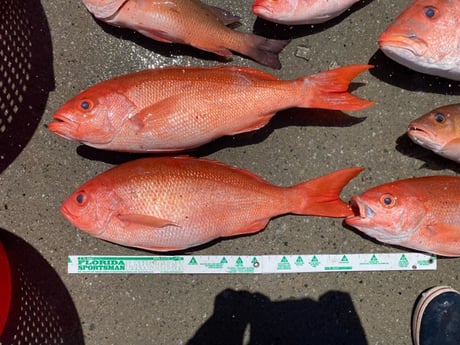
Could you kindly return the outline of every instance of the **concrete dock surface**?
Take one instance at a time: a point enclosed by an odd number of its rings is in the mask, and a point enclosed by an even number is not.
[[[0,196],[0,236],[15,271],[12,312],[6,330],[9,338],[0,339],[1,345],[18,344],[133,345],[216,344],[411,345],[410,323],[413,304],[422,290],[441,284],[460,289],[458,259],[437,259],[438,270],[256,274],[160,274],[68,274],[68,255],[148,255],[152,253],[99,240],[73,227],[58,211],[63,200],[81,184],[113,166],[139,156],[98,150],[56,136],[46,128],[57,108],[80,91],[102,80],[138,70],[176,65],[195,66],[234,65],[255,67],[287,80],[350,64],[373,64],[375,68],[358,76],[353,83],[353,94],[377,102],[371,107],[355,113],[309,109],[292,109],[278,113],[267,126],[255,132],[220,139],[188,154],[212,158],[253,172],[274,184],[288,186],[347,167],[361,166],[366,169],[343,190],[344,201],[376,185],[408,177],[440,174],[455,175],[459,169],[457,165],[412,143],[405,133],[409,122],[436,107],[458,102],[460,93],[459,83],[414,72],[390,60],[378,49],[377,37],[411,1],[362,0],[339,17],[323,25],[292,27],[272,24],[256,18],[251,11],[251,0],[210,0],[206,2],[227,9],[241,17],[239,30],[292,41],[281,53],[282,70],[271,70],[236,54],[229,63],[193,48],[156,42],[129,30],[114,28],[95,20],[80,1],[74,0],[2,0],[0,7],[0,52],[9,57],[8,64],[0,60],[0,100],[3,105],[0,112]],[[272,255],[388,253],[411,252],[407,249],[381,244],[343,225],[341,219],[285,215],[273,219],[264,230],[254,235],[220,240],[179,254],[194,255]]]

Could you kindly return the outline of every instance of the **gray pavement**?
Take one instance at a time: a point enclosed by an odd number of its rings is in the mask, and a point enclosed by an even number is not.
[[[192,49],[153,42],[137,34],[99,24],[89,14],[79,0],[20,1],[18,18],[9,14],[15,1],[3,0],[5,4],[0,32],[3,45],[9,36],[30,44],[21,45],[15,61],[17,86],[10,95],[18,103],[1,122],[0,229],[16,259],[12,265],[31,272],[29,278],[23,275],[20,282],[28,281],[29,295],[40,295],[40,303],[32,305],[26,317],[15,315],[23,342],[16,338],[12,343],[45,343],[37,340],[55,333],[56,343],[97,345],[124,344],[314,344],[380,345],[411,344],[410,320],[413,303],[421,291],[433,285],[448,284],[460,290],[458,259],[440,259],[437,271],[318,273],[312,274],[226,275],[67,275],[67,256],[76,254],[101,255],[144,255],[149,253],[98,240],[74,228],[59,213],[60,204],[77,186],[115,164],[134,158],[130,155],[97,151],[63,139],[49,132],[45,126],[58,106],[84,88],[110,77],[146,68],[173,65],[217,65],[215,57]],[[310,110],[292,110],[279,113],[268,126],[255,133],[219,140],[196,151],[194,155],[209,157],[252,171],[275,184],[290,185],[346,167],[362,166],[367,169],[346,187],[342,195],[346,199],[375,185],[407,177],[457,173],[456,165],[412,144],[404,134],[409,121],[438,106],[458,102],[460,90],[458,83],[413,72],[391,61],[378,51],[377,37],[410,1],[373,0],[360,3],[339,18],[324,26],[293,28],[265,24],[250,13],[250,0],[209,0],[208,3],[227,8],[242,17],[241,31],[256,30],[271,36],[294,38],[281,55],[283,69],[274,72],[237,55],[229,64],[253,66],[287,79],[349,64],[370,62],[377,67],[355,79],[360,85],[353,93],[377,101],[376,105],[363,111],[345,114],[338,112]],[[265,230],[255,235],[224,240],[193,250],[196,255],[224,255],[398,252],[402,249],[379,244],[343,226],[341,220],[286,215],[272,220]],[[12,71],[1,64],[0,79]],[[33,320],[41,309],[42,323]],[[43,331],[51,320],[57,327]],[[25,308],[12,305],[19,315]],[[16,34],[5,37],[1,31]],[[55,316],[43,319],[45,312]]]

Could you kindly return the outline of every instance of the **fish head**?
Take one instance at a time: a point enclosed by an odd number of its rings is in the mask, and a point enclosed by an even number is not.
[[[259,17],[268,20],[275,21],[279,23],[292,22],[292,16],[296,9],[298,5],[299,0],[255,0],[252,7],[253,13]]]
[[[109,186],[103,179],[99,178],[98,179],[89,181],[73,192],[63,203],[60,210],[64,217],[72,224],[76,227],[96,237],[102,236],[105,231],[110,228],[110,223],[116,212],[119,201],[116,195]]]
[[[416,0],[405,10],[394,21],[380,36],[378,41],[381,50],[389,57],[399,63],[419,72],[449,77],[452,69],[458,68],[458,45],[460,33],[458,16],[457,14],[460,9],[459,1],[433,0]]]
[[[453,104],[437,108],[411,122],[408,127],[408,135],[413,142],[438,154],[445,157],[456,161],[460,161],[460,104]]]
[[[129,115],[133,108],[133,104],[121,93],[102,86],[93,86],[74,97],[63,105],[54,113],[53,118],[55,121],[48,125],[49,130],[60,136],[70,140],[75,140],[90,146],[103,148],[110,144],[120,129],[123,121]]]
[[[357,229],[367,235],[376,239],[381,242],[385,243],[410,247],[410,242],[416,234],[424,220],[426,215],[426,211],[416,192],[410,185],[403,182],[395,182],[372,188],[360,195],[352,197],[350,201],[350,205],[353,211],[354,215],[350,216],[345,219],[345,223]]]

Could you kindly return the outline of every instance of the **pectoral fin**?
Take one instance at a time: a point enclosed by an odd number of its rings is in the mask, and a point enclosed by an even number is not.
[[[168,125],[168,118],[175,114],[180,109],[181,105],[179,103],[181,98],[180,94],[176,96],[172,96],[151,105],[142,109],[131,117],[129,120],[138,127],[139,132],[148,132],[155,128],[160,128]]]
[[[137,214],[122,214],[117,217],[124,222],[137,224],[157,228],[161,228],[167,226],[175,226],[180,227],[172,221],[165,219],[158,218],[153,216]]]

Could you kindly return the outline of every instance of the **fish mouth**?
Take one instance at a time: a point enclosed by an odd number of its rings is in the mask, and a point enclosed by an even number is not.
[[[352,197],[349,203],[351,209],[353,213],[354,214],[346,218],[347,224],[348,222],[349,221],[358,221],[371,218],[375,215],[375,211],[366,204],[357,196],[353,197]]]
[[[74,226],[86,232],[95,237],[100,237],[105,231],[105,227],[102,227],[100,231],[96,232],[92,229],[87,229],[78,225],[77,225],[79,217],[77,216],[69,210],[70,209],[64,205],[66,204],[63,204],[60,209],[62,215]]]
[[[401,51],[406,51],[405,55],[409,53],[416,56],[423,56],[427,50],[428,46],[426,42],[415,34],[412,33],[408,34],[392,33],[388,33],[384,32],[379,36],[378,42],[380,49],[386,53],[398,55],[403,55]]]
[[[429,149],[435,152],[441,151],[442,145],[437,143],[436,136],[431,132],[414,122],[409,124],[407,132],[408,135],[413,142],[421,146]]]
[[[61,113],[57,113],[53,115],[54,122],[48,123],[48,129],[52,132],[66,139],[70,140],[74,140],[72,133],[76,132],[79,126],[80,125],[69,117]]]
[[[269,6],[261,4],[256,1],[253,5],[252,8],[254,14],[262,18],[270,16],[272,12],[272,10]]]

